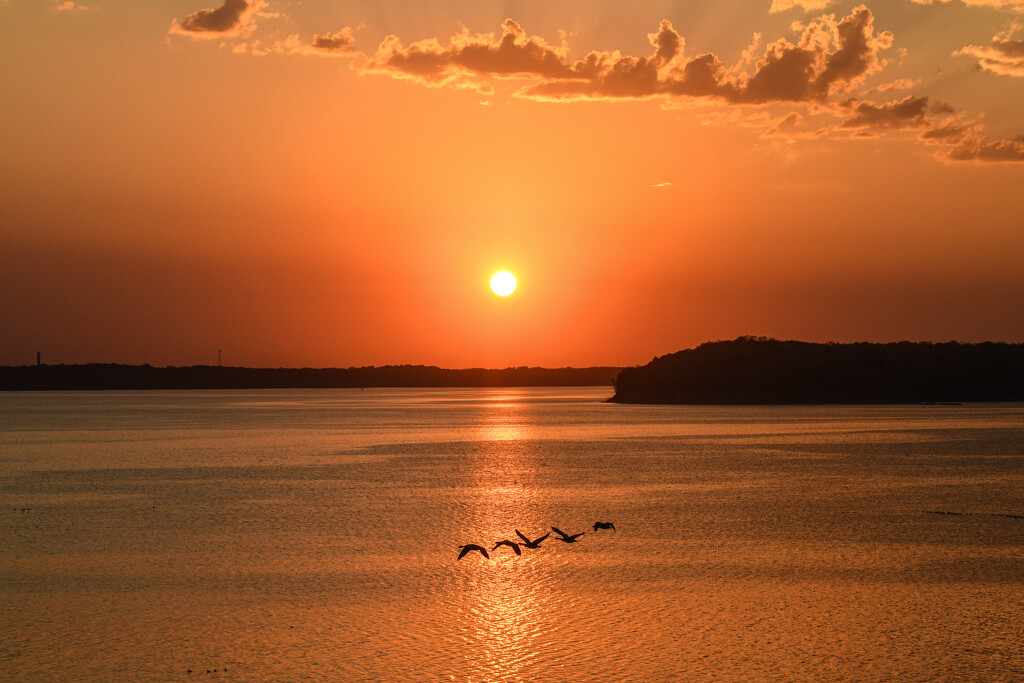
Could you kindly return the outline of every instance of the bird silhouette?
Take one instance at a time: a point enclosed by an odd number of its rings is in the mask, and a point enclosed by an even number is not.
[[[522,540],[524,545],[530,549],[539,549],[541,542],[551,535],[548,533],[532,541],[516,529],[515,532]]]
[[[492,551],[498,548],[499,546],[506,545],[512,548],[516,555],[521,555],[522,554],[518,543],[512,541],[506,540],[500,540],[492,549]]]
[[[594,522],[593,528],[595,532],[600,529],[612,529],[614,532],[615,530],[614,524],[609,522]]]
[[[568,543],[572,543],[576,542],[579,537],[583,535],[586,532],[581,532],[577,534],[571,535],[565,533],[557,528],[552,526],[552,530],[559,534],[558,540]]]
[[[472,551],[479,551],[485,558],[489,559],[489,554],[485,548],[475,544],[460,545],[459,547],[461,551],[457,559],[460,560],[468,553]]]

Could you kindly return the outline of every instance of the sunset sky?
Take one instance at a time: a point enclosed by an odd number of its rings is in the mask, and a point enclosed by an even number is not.
[[[460,367],[631,365],[705,341],[751,334],[810,341],[1024,341],[1024,0],[888,0],[864,4],[823,0],[225,0],[0,0],[0,365],[82,362],[213,364],[222,348],[224,365],[337,367],[410,363]],[[508,298],[492,294],[488,280],[499,269],[515,273],[519,288]]]

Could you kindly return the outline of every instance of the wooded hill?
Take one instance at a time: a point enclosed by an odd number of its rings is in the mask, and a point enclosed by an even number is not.
[[[654,359],[646,365],[624,369],[616,378],[614,403],[759,404],[884,403],[1024,401],[1024,344],[988,343],[814,343],[775,340],[762,337],[742,337],[732,341],[716,341]]]

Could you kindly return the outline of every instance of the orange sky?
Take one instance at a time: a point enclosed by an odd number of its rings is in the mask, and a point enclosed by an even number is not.
[[[784,0],[678,3],[667,0],[363,1],[187,0],[0,0],[0,364],[53,363],[112,362],[182,365],[217,362],[254,366],[341,366],[404,363],[469,366],[635,364],[700,342],[748,334],[816,341],[1024,341],[1024,0],[891,0],[873,3]],[[501,268],[516,273],[520,288],[507,300],[489,292],[490,275]]]

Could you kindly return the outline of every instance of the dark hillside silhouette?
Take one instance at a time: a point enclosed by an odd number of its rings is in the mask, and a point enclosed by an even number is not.
[[[616,379],[615,403],[740,404],[903,403],[937,402],[1024,401],[1024,344],[986,343],[975,344],[943,343],[814,343],[774,340],[761,337],[741,337],[732,341],[717,341],[656,358],[644,366],[623,369]]]
[[[0,367],[0,390],[117,390],[315,388],[428,387],[595,386],[610,386],[621,367],[561,368],[520,367],[501,369],[447,369],[431,366],[411,365],[350,368],[346,369],[280,368],[276,369],[214,366],[154,367],[147,365],[86,364],[82,365],[43,365]]]

